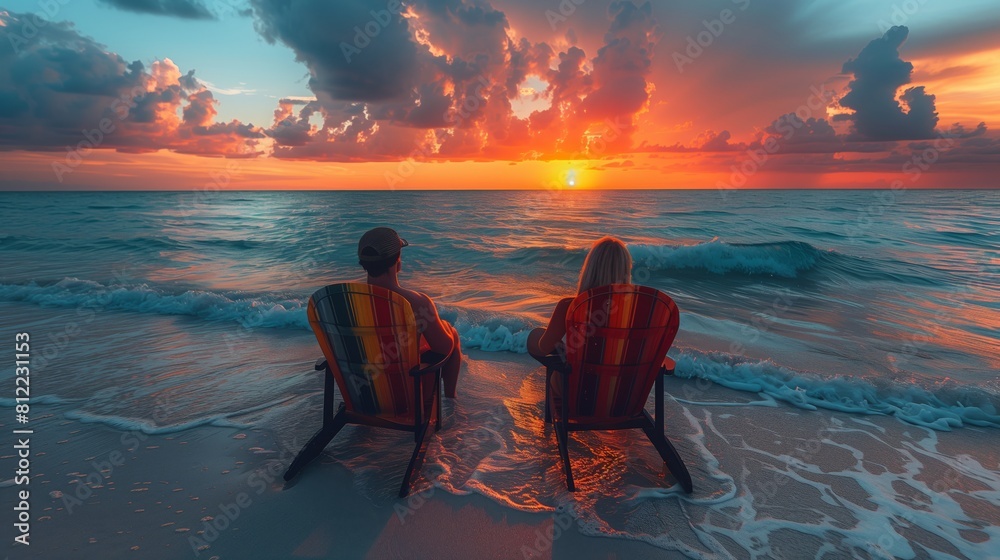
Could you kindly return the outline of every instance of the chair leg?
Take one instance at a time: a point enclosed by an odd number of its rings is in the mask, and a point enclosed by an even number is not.
[[[678,481],[687,494],[693,492],[693,485],[691,477],[684,463],[674,447],[662,432],[657,433],[655,425],[651,425],[642,427],[645,433],[658,452],[670,472]]]
[[[419,428],[416,433],[416,444],[402,482],[399,493],[399,498],[404,498],[408,495],[410,486],[411,478],[415,470],[419,472],[419,466],[422,462],[424,454],[426,450],[425,441],[425,436],[428,430],[429,423]]]
[[[557,432],[557,439],[561,430],[560,452],[562,456],[567,482],[567,486],[569,491],[573,492],[575,489],[568,452],[568,447],[569,433],[568,428],[569,408],[569,377],[570,373],[560,371],[561,376],[560,417]]]
[[[442,406],[443,402],[441,393],[443,389],[441,382],[441,373],[439,369],[436,376],[434,396],[435,396],[434,403],[436,407],[436,419],[435,432],[440,431],[442,420]]]
[[[665,420],[664,409],[664,397],[663,374],[657,374],[655,385],[655,403],[654,418],[650,419],[648,413],[643,411],[648,423],[643,429],[647,436],[656,448],[671,474],[678,480],[685,492],[689,493],[693,492],[693,484],[688,470],[676,450],[666,437],[664,433],[664,424]]]
[[[325,422],[323,427],[318,431],[302,449],[292,462],[283,477],[285,481],[289,481],[294,478],[303,467],[320,455],[329,442],[333,439],[346,424],[346,419],[345,406],[341,402],[341,406],[336,415],[329,423]]]
[[[553,372],[553,368],[546,368],[544,407],[544,422],[547,424],[552,422],[551,408],[550,403],[550,392],[549,385],[551,376]]]
[[[575,487],[568,452],[568,430],[559,422],[556,426],[556,435],[560,454],[566,479],[568,491],[575,492]]]

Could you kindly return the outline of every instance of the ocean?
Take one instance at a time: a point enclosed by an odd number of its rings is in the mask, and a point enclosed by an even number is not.
[[[1000,191],[569,191],[477,192],[86,192],[0,193],[0,331],[11,340],[15,331],[37,331],[32,401],[71,420],[154,434],[176,433],[206,425],[257,428],[307,437],[316,426],[302,421],[321,407],[311,363],[320,355],[304,313],[308,296],[322,285],[363,278],[356,260],[357,239],[366,230],[379,224],[395,228],[411,244],[403,251],[402,283],[432,295],[445,319],[456,325],[465,349],[501,361],[525,352],[526,332],[545,323],[557,299],[574,294],[578,271],[592,242],[605,234],[624,239],[634,258],[633,281],[669,293],[681,311],[680,332],[670,353],[678,362],[677,376],[746,395],[732,404],[763,403],[804,414],[847,414],[861,423],[877,417],[930,434],[973,429],[995,445],[1000,427]],[[453,492],[480,492],[512,508],[534,510],[559,507],[557,475],[544,490],[526,491],[509,471],[533,454],[556,454],[547,441],[534,448],[491,447],[468,437],[484,458],[457,475],[456,466],[441,459],[437,485]],[[466,403],[487,402],[492,383],[499,393],[516,393],[522,380],[495,378],[472,357],[477,381],[459,383]],[[376,500],[387,500],[393,483],[380,487],[360,452],[342,459]],[[592,513],[593,531],[610,533],[613,522]],[[614,528],[615,535],[647,532]],[[473,425],[451,437],[475,434]],[[13,399],[2,396],[0,406],[13,407]],[[524,411],[507,411],[513,423]]]

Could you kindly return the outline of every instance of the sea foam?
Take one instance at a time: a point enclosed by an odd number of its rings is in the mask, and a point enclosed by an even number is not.
[[[1000,428],[998,397],[973,386],[956,386],[933,390],[910,382],[855,376],[836,376],[796,371],[767,360],[753,360],[721,352],[705,352],[687,349],[675,353],[676,367],[675,374],[680,377],[702,379],[736,390],[760,393],[803,409],[814,410],[819,408],[849,413],[891,415],[910,423],[938,430],[948,430],[968,425]]]
[[[769,361],[751,360],[738,355],[674,349],[671,353],[677,361],[676,374],[681,377],[704,379],[732,389],[764,394],[806,410],[820,408],[850,413],[891,415],[907,422],[939,430],[949,430],[967,425],[1000,427],[997,396],[973,386],[925,387],[909,381],[897,381],[849,375],[825,375],[796,371]],[[297,298],[191,290],[173,294],[144,284],[133,286],[112,286],[75,278],[67,278],[48,286],[31,283],[22,285],[0,284],[0,300],[26,302],[47,306],[118,310],[166,315],[187,315],[211,321],[235,322],[247,328],[288,328],[309,330],[304,298]],[[456,325],[464,348],[525,353],[527,337],[533,324],[518,316],[495,316],[487,320],[473,321],[463,308],[442,306],[441,315]]]

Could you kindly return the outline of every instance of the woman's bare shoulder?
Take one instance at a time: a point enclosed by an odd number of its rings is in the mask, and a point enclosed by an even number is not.
[[[574,298],[568,297],[559,300],[556,305],[553,311],[553,316],[565,316]]]

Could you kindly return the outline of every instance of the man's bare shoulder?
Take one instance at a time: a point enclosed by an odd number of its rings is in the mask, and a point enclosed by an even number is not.
[[[410,304],[415,315],[422,315],[435,308],[434,307],[433,300],[427,295],[421,292],[404,288],[400,288],[399,292]]]

